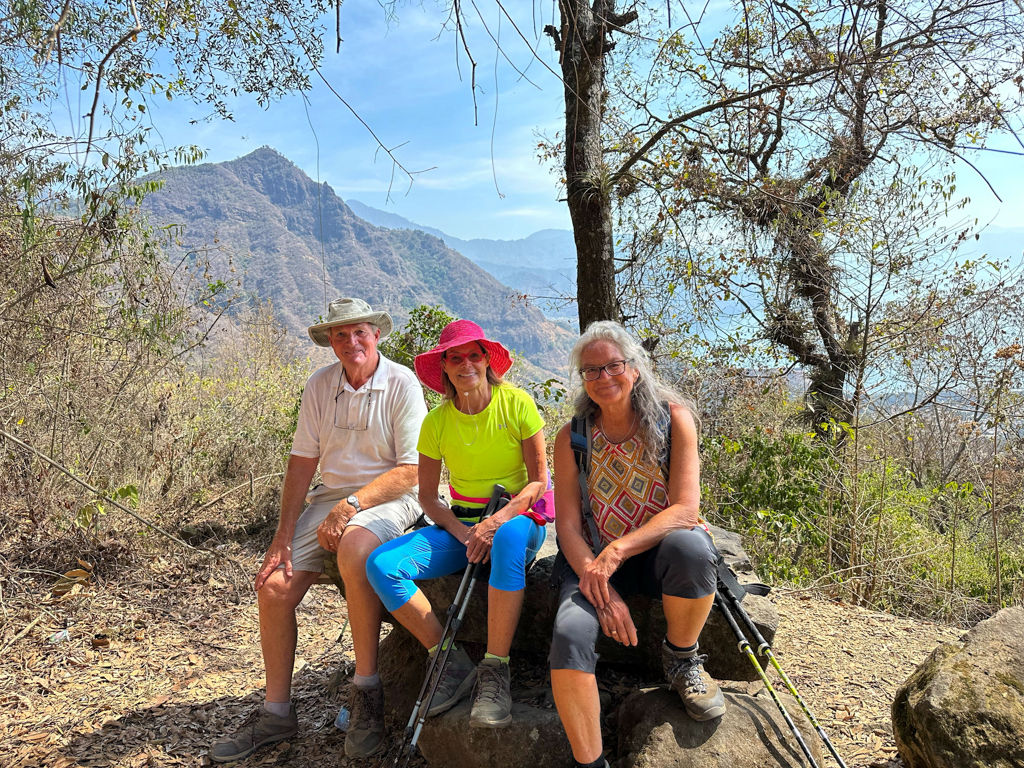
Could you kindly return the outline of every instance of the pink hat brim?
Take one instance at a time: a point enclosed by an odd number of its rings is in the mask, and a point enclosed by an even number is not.
[[[423,384],[439,394],[445,394],[443,382],[442,356],[448,349],[472,342],[480,342],[489,354],[489,365],[500,378],[511,368],[513,360],[508,350],[498,342],[487,339],[479,326],[469,320],[459,320],[451,323],[442,330],[440,343],[432,349],[415,357],[414,364],[417,375]]]

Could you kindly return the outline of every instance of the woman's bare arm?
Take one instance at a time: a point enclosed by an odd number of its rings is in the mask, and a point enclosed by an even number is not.
[[[441,476],[442,460],[432,458],[420,453],[418,469],[419,487],[419,501],[426,516],[443,529],[457,538],[461,542],[465,543],[468,537],[468,528],[458,518],[439,496],[438,491]]]

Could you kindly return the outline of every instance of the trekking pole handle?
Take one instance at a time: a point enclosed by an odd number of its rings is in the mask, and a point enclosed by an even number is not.
[[[480,518],[480,522],[488,518],[496,512],[499,501],[506,491],[503,485],[496,483],[493,487],[492,495],[489,500]]]
[[[754,641],[757,645],[757,654],[765,656],[765,650],[771,649],[769,644],[762,635],[754,622],[746,611],[742,606],[737,598],[727,586],[719,591],[724,592],[727,601],[735,612],[740,618],[752,636]]]

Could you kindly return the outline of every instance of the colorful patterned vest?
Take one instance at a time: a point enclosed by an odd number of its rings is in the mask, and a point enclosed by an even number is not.
[[[667,484],[659,465],[642,461],[643,441],[638,434],[620,444],[611,443],[595,423],[592,433],[592,448],[589,484],[589,495],[596,523],[602,540],[607,544],[640,527],[669,505]],[[591,545],[589,531],[585,531],[586,538]]]

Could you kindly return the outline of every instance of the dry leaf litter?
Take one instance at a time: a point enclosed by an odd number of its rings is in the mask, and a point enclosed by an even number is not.
[[[209,742],[240,723],[262,700],[263,676],[256,599],[241,572],[255,573],[260,559],[234,545],[235,568],[194,556],[135,556],[100,569],[86,560],[70,560],[68,572],[19,572],[6,580],[0,637],[0,765],[16,768],[206,766]],[[960,630],[779,592],[772,595],[783,620],[774,646],[778,657],[851,768],[895,768],[900,765],[891,731],[889,708],[897,687],[938,643],[959,639]],[[335,714],[348,697],[348,685],[331,692],[328,683],[340,668],[344,676],[352,671],[353,658],[350,635],[345,631],[345,605],[332,585],[317,585],[298,608],[299,642],[293,697],[302,727],[298,737],[259,751],[238,766],[299,765],[303,766],[380,765],[384,760],[348,761],[342,756],[343,735],[333,725]],[[614,705],[632,690],[632,680],[612,674],[601,681],[609,746],[614,746]],[[535,671],[524,670],[513,683],[518,699],[549,708],[552,701],[540,694],[547,681]]]

